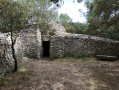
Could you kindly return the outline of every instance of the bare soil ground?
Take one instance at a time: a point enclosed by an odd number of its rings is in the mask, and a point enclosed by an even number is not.
[[[88,61],[74,60],[64,60],[58,59],[54,60],[44,59],[40,59],[42,60],[37,60],[23,61],[19,63],[19,70],[17,73],[13,73],[9,74],[3,82],[0,87],[0,90],[119,90],[119,60],[117,61],[99,61],[95,59],[87,60]]]

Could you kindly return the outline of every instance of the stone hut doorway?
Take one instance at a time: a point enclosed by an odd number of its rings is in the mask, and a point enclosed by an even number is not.
[[[50,41],[42,41],[43,53],[43,57],[50,57]]]

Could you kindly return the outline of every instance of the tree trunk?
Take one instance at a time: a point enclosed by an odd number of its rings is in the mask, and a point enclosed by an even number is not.
[[[15,54],[14,45],[16,41],[17,40],[13,40],[13,31],[11,29],[11,35],[12,47],[11,45],[12,50],[12,54],[15,61],[14,70],[12,71],[17,72],[18,67],[17,62],[17,60]]]

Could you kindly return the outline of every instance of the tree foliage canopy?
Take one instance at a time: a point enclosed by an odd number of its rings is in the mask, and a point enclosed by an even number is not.
[[[95,0],[91,3],[87,3],[89,4],[87,5],[89,9],[88,16],[87,16],[89,27],[87,31],[87,35],[88,34],[104,37],[114,39],[119,40],[119,0]]]
[[[58,21],[60,21],[58,22],[64,26],[68,23],[73,21],[72,20],[67,14],[60,14],[59,19]]]
[[[14,31],[17,30],[24,28],[27,23],[27,16],[26,18],[27,14],[27,8],[19,2],[17,1],[18,2],[11,0],[6,1],[8,0],[0,0],[0,31],[4,32],[8,32],[12,30]]]
[[[58,18],[58,14],[57,9],[58,7],[53,3],[49,0],[23,0],[22,3],[25,3],[30,9],[30,13],[29,24],[33,25],[31,24],[35,23],[36,26],[40,28],[42,34],[47,34],[47,33],[46,29],[47,31],[49,27],[48,23],[51,22],[56,22]]]
[[[48,24],[46,23],[50,22],[54,22],[57,21],[58,17],[57,6],[54,4],[49,0],[0,0],[0,31],[5,32],[7,32],[11,30],[16,30],[20,29],[25,28],[25,26],[29,24],[33,24],[35,22],[36,25],[40,27],[41,31],[42,31],[47,28],[48,28]]]
[[[0,31],[5,32],[7,32],[11,30],[19,30],[25,27],[26,25],[31,23],[32,24],[35,22],[37,26],[39,26],[42,32],[43,32],[50,27],[49,26],[48,23],[51,22],[57,22],[57,21],[63,25],[67,30],[68,31],[74,33],[84,33],[92,35],[104,37],[114,39],[119,40],[119,0],[92,0],[92,2],[86,3],[89,10],[88,12],[87,19],[88,20],[87,24],[75,23],[73,23],[70,17],[66,14],[62,14],[58,17],[57,7],[58,9],[64,1],[65,0],[0,0]],[[82,2],[82,0],[77,0],[78,3]],[[90,0],[86,0],[84,1],[88,1]],[[58,3],[58,7],[57,5]]]

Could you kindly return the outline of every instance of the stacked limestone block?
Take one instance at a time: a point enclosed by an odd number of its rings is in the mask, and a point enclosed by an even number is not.
[[[26,30],[21,30],[18,39],[17,37],[16,47],[16,51],[17,55],[20,55],[16,58],[20,58],[22,55],[22,57],[35,58],[39,59],[40,58],[41,46],[42,42],[41,41],[41,33],[39,29],[24,29]]]
[[[22,50],[23,46],[22,48],[23,43],[22,42],[22,38],[20,37],[16,37],[16,41],[14,45],[15,53],[15,54],[17,61],[19,61],[23,59],[23,48]]]
[[[77,56],[81,55],[88,56],[103,55],[110,55],[119,56],[119,41],[109,40],[111,39],[106,39],[98,37],[91,36],[87,35],[79,34],[69,34],[65,35],[52,37],[51,41],[50,54],[51,57],[56,57],[71,56]]]
[[[6,34],[0,33],[0,80],[3,78],[6,73],[12,71],[14,68],[14,63],[15,65],[12,52],[11,44],[11,40],[10,33],[4,33]]]
[[[22,59],[24,59],[24,57],[31,58],[38,58],[36,59],[40,58],[41,46],[42,42],[41,41],[41,34],[39,29],[24,29],[26,30],[21,30],[20,33],[13,33],[13,38],[15,41],[14,47],[15,51],[15,55],[18,61]],[[15,62],[14,62],[12,50],[11,45],[11,40],[10,33],[0,33],[0,80],[2,79],[4,75],[8,72],[11,72],[14,68],[14,66]]]
[[[53,32],[55,36],[56,35],[62,35],[66,34],[66,30],[61,24],[53,23],[49,23],[50,28],[49,26],[49,32]]]

